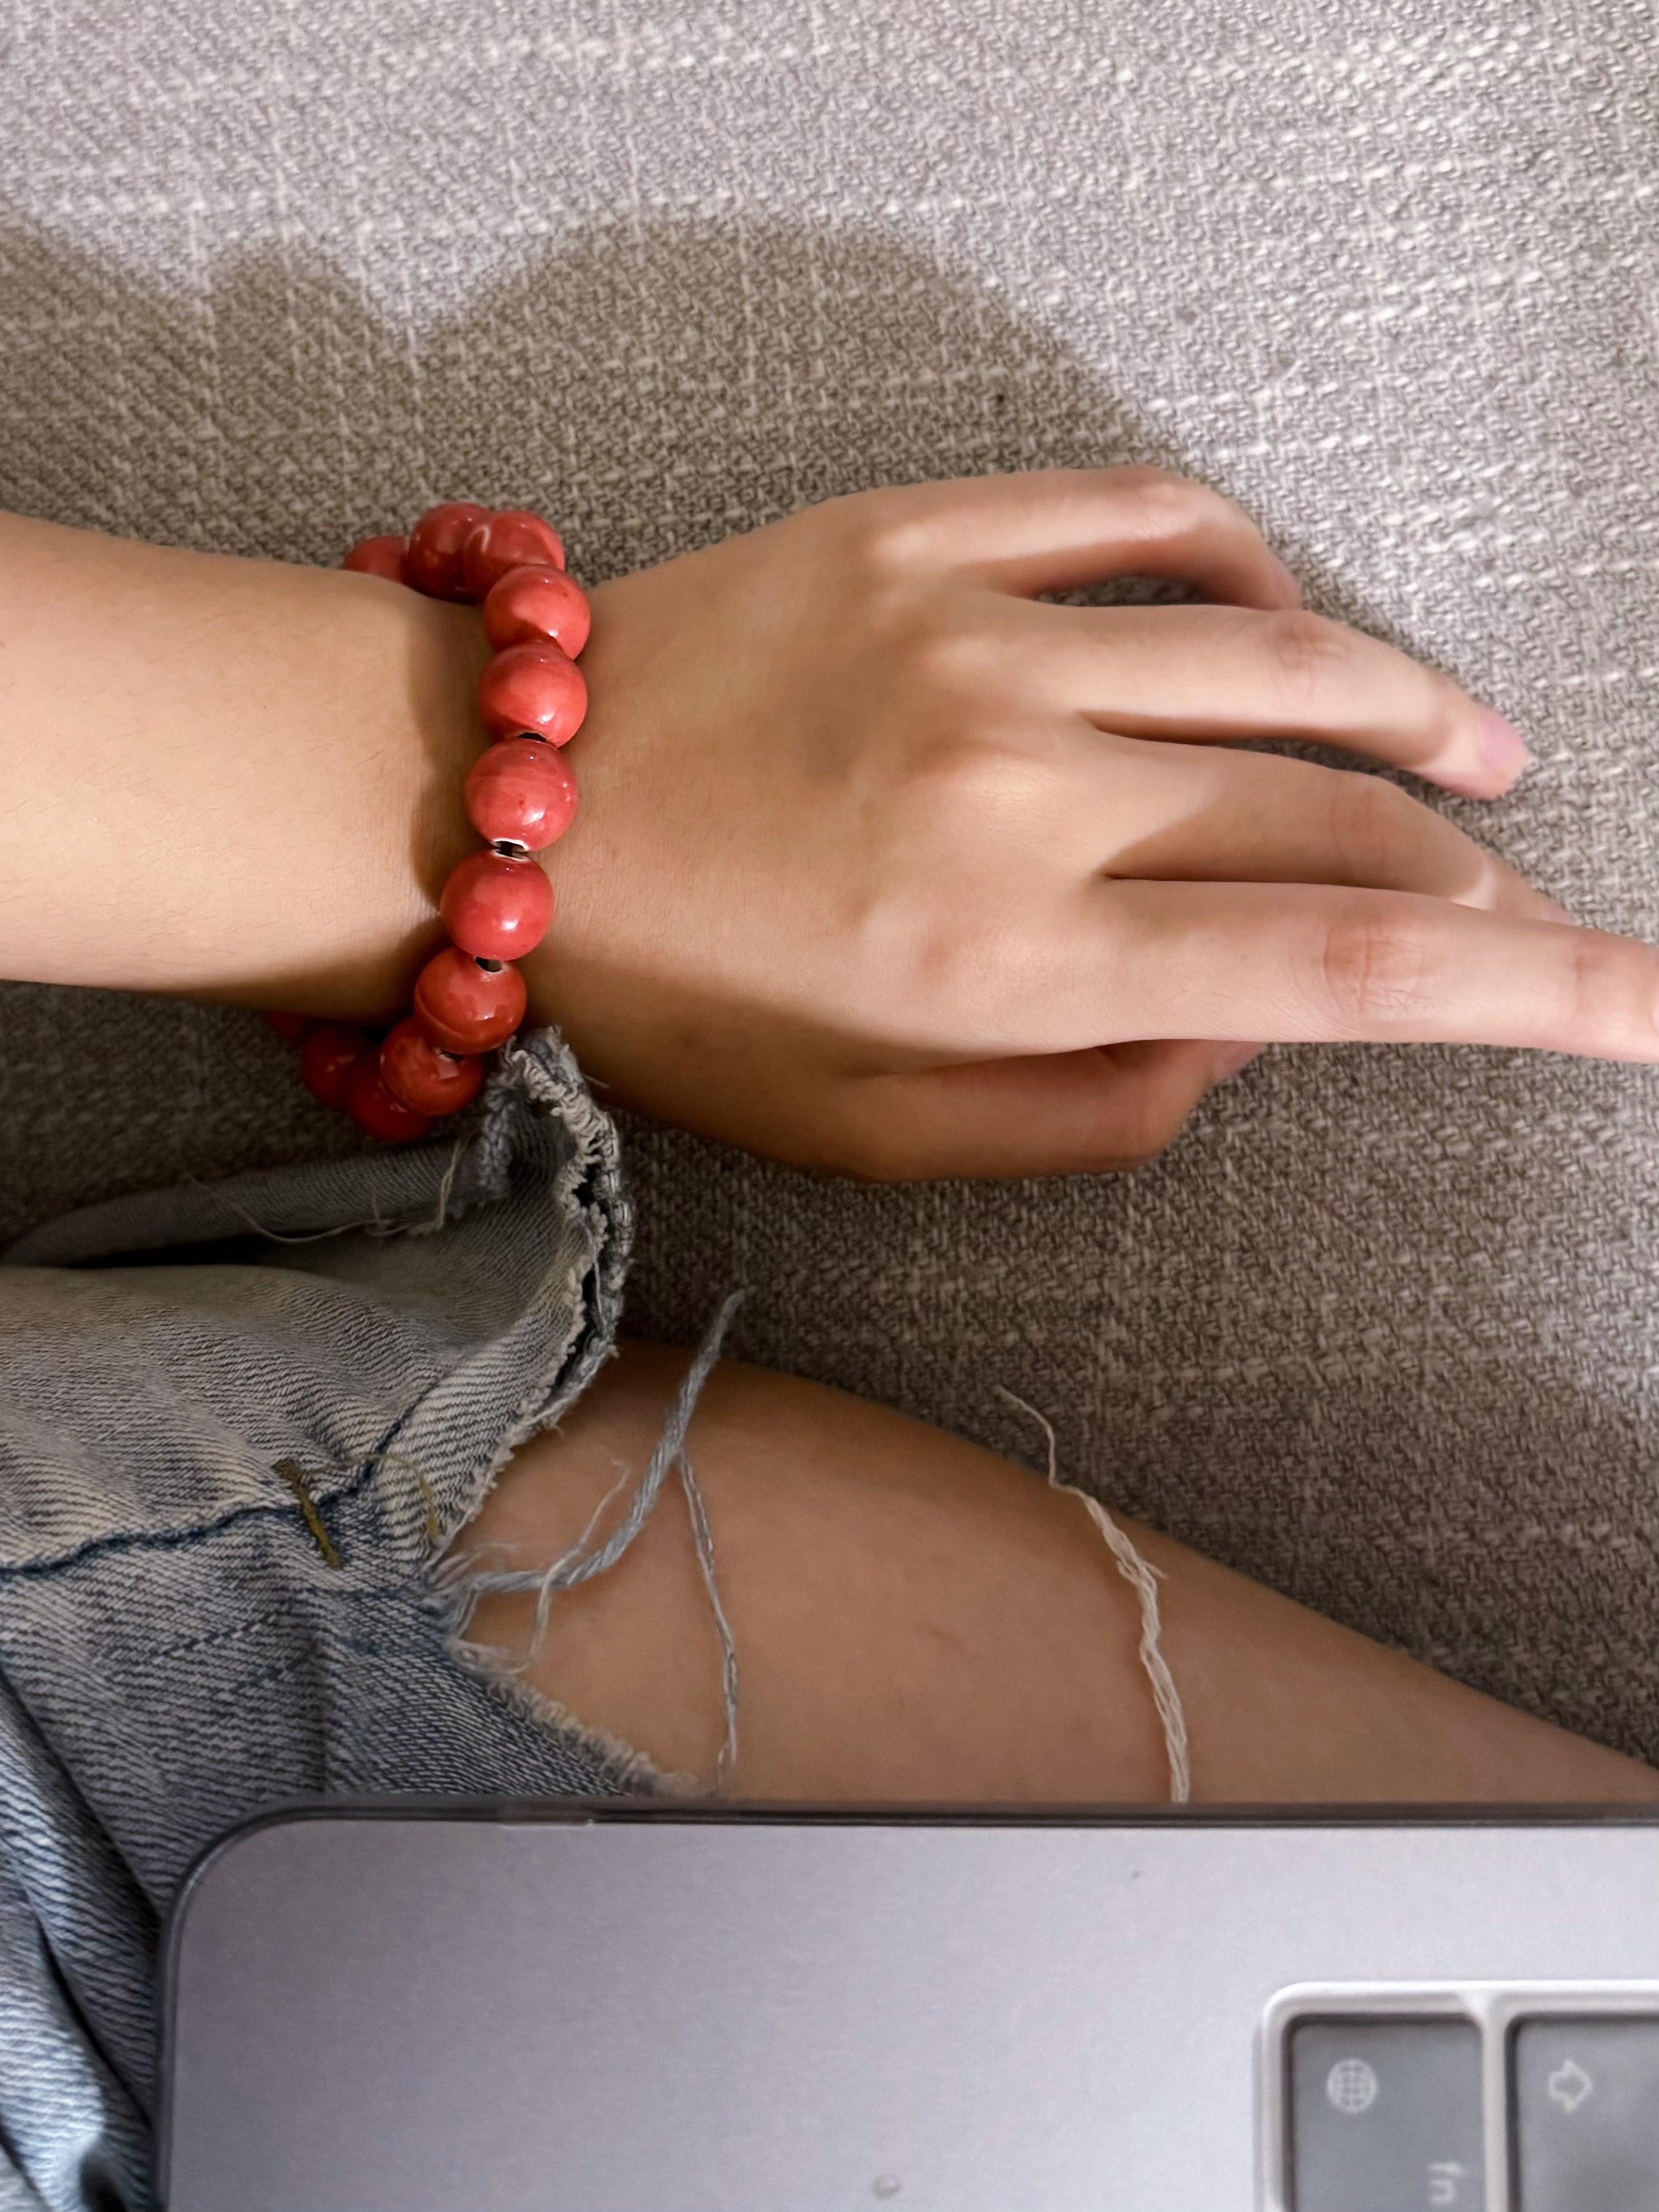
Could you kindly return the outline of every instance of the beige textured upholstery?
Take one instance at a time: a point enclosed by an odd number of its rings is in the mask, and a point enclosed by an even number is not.
[[[1659,329],[1654,316],[1659,33],[1649,0],[1264,0],[1127,6],[1123,0],[766,0],[714,5],[394,0],[15,0],[0,32],[0,503],[125,533],[316,562],[441,495],[546,503],[589,581],[865,484],[1036,465],[1159,460],[1243,501],[1307,583],[1310,604],[1440,665],[1519,722],[1540,758],[1511,799],[1490,808],[1437,799],[1589,921],[1659,937]],[[1463,1048],[1274,1051],[1212,1103],[1161,1164],[1128,1180],[878,1190],[816,1182],[668,1133],[627,1131],[641,1237],[628,1325],[690,1341],[730,1286],[751,1284],[740,1349],[922,1413],[1037,1461],[1041,1440],[996,1392],[1000,1382],[1053,1417],[1066,1471],[1211,1553],[1464,1678],[1659,1757],[1659,1072]],[[249,1016],[15,987],[0,997],[4,1231],[110,1191],[286,1158],[348,1140],[297,1091],[289,1056]]]

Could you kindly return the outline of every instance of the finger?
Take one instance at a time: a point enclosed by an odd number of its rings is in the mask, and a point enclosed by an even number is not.
[[[1301,605],[1301,587],[1242,507],[1194,479],[1151,466],[1090,470],[1052,470],[1001,474],[892,488],[876,495],[882,503],[881,542],[891,557],[931,569],[967,575],[1005,592],[1024,596],[1080,589],[1127,574],[1187,580],[1218,599],[1249,607],[1284,610]]]
[[[1013,1177],[1127,1170],[1148,1164],[1176,1138],[1204,1095],[1236,1072],[1254,1052],[1206,1042],[1159,1040],[1046,1057],[967,1065],[866,1080],[855,1091],[842,1140],[847,1170],[878,1182],[964,1177]]]
[[[1277,611],[1194,605],[1097,608],[1036,606],[1008,611],[1010,644],[1024,644],[1033,695],[1082,713],[1094,725],[1127,736],[1186,743],[1291,738],[1326,744],[1402,767],[1466,796],[1493,796],[1508,788],[1533,757],[1510,726],[1449,677],[1377,639],[1303,610]]]
[[[1634,940],[1552,921],[1516,919],[1408,893],[1299,885],[1115,882],[1087,886],[1074,907],[1074,925],[1051,933],[1047,991],[1024,979],[1025,1031],[1033,1051],[1064,1050],[1101,1037],[1104,1007],[1123,1036],[1200,1035],[1273,1041],[1443,1042],[1519,1047],[1613,1060],[1659,1062],[1659,951]]]
[[[1568,915],[1518,873],[1437,812],[1382,776],[1280,757],[1136,740],[1110,740],[1094,772],[1102,790],[1093,816],[1110,835],[1097,865],[1116,878],[1342,885],[1414,892],[1519,918],[1565,921]]]

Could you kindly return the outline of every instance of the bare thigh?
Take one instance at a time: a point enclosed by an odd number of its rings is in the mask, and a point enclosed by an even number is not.
[[[1080,1500],[993,1452],[876,1405],[774,1371],[722,1362],[706,1385],[688,1439],[715,1546],[717,1581],[741,1669],[738,1753],[720,1787],[744,1798],[1145,1802],[1169,1796],[1166,1741],[1140,1658],[1141,1607]],[[1298,1606],[1139,1524],[1115,1517],[1161,1577],[1162,1644],[1190,1734],[1193,1797],[1214,1802],[1583,1802],[1659,1798],[1659,1772],[1483,1696]],[[527,1677],[543,1693],[671,1770],[713,1784],[724,1734],[720,1648],[682,1492],[671,1482],[636,1540],[604,1576],[556,1598]],[[565,1420],[517,1454],[461,1542],[497,1565],[545,1566],[574,1543],[623,1470],[644,1468],[690,1361],[684,1352],[629,1342]],[[480,1601],[469,1633],[521,1659],[531,1650],[532,1598],[492,1595]]]

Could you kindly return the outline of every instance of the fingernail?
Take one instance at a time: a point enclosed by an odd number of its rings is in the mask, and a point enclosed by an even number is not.
[[[1297,605],[1303,603],[1303,587],[1300,581],[1291,569],[1283,562],[1273,556],[1286,589],[1293,596]]]
[[[1215,1080],[1218,1084],[1231,1079],[1264,1048],[1261,1044],[1241,1042],[1224,1045],[1218,1049],[1215,1057]]]
[[[1546,901],[1544,904],[1544,917],[1566,925],[1576,926],[1575,918],[1566,908],[1557,902]]]
[[[1517,731],[1508,721],[1489,708],[1483,708],[1478,742],[1478,750],[1483,763],[1491,770],[1510,776],[1534,763],[1534,757]]]

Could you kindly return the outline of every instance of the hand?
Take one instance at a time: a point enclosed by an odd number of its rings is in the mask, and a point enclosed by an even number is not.
[[[1151,468],[1000,475],[841,497],[592,592],[589,719],[570,749],[583,810],[548,860],[558,904],[552,933],[526,965],[533,1018],[559,1021],[603,1097],[781,1160],[866,1176],[1018,1176],[1134,1166],[1165,1146],[1211,1085],[1259,1040],[1462,1041],[1659,1060],[1659,958],[1647,946],[1578,928],[1511,870],[1387,779],[1224,746],[1224,740],[1291,736],[1401,766],[1462,794],[1499,795],[1527,760],[1517,738],[1455,684],[1380,641],[1301,610],[1296,584],[1237,506],[1192,481]],[[1127,572],[1187,578],[1218,604],[1080,609],[1038,600]]]

